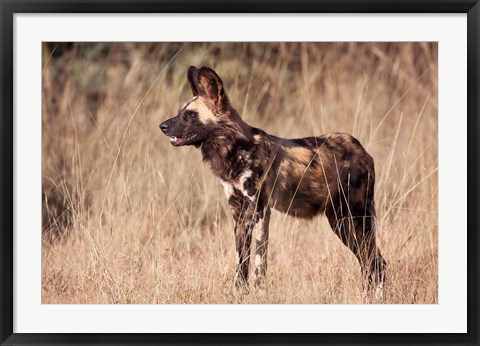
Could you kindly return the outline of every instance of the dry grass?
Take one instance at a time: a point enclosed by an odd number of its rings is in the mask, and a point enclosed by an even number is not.
[[[231,217],[220,185],[194,147],[173,148],[157,127],[161,121],[172,116],[191,95],[185,76],[188,65],[210,65],[222,76],[231,100],[247,122],[281,137],[300,137],[336,131],[353,133],[375,159],[377,175],[376,195],[379,245],[389,264],[385,303],[430,304],[438,302],[437,63],[437,45],[427,43],[294,43],[102,44],[44,44],[42,146],[43,206],[42,303],[330,303],[363,303],[359,266],[354,257],[333,234],[323,216],[307,222],[272,212],[267,295],[238,295],[232,287],[235,257]]]

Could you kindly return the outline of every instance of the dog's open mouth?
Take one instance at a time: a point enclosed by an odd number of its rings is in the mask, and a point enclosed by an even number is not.
[[[195,137],[196,137],[197,133],[188,133],[186,136],[182,137],[170,136],[170,143],[175,146],[185,144],[185,143],[190,141],[191,140]]]

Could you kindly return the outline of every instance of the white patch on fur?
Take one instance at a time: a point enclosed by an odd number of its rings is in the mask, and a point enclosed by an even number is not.
[[[225,195],[226,195],[227,199],[227,200],[234,194],[234,190],[232,185],[228,182],[221,179],[221,183],[223,187]]]
[[[214,114],[207,106],[204,101],[202,97],[196,97],[191,100],[189,104],[186,105],[186,110],[193,111],[197,112],[199,116],[199,120],[204,124],[208,123],[209,122],[214,122],[214,123],[218,122],[218,119]]]
[[[252,171],[250,170],[244,170],[242,174],[239,178],[239,183],[243,186],[246,180],[252,176]]]
[[[251,178],[252,174],[252,171],[247,169],[248,170],[244,170],[237,180],[233,183],[234,187],[238,189],[241,193],[251,201],[253,202],[255,198],[255,196],[249,196],[247,191],[244,188],[244,184],[247,179]]]
[[[264,242],[264,237],[263,222],[263,218],[259,218],[258,221],[255,226],[255,238],[257,242]],[[257,245],[259,245],[258,243]]]
[[[257,268],[261,266],[262,264],[262,260],[260,255],[258,253],[255,257],[255,267],[257,267]]]
[[[236,251],[236,264],[240,264],[240,256],[238,251]]]
[[[221,178],[221,183],[223,187],[226,196],[228,200],[235,193],[235,189],[239,191],[252,202],[255,200],[255,195],[251,196],[249,196],[247,191],[244,188],[244,184],[247,179],[251,178],[252,174],[252,170],[244,170],[240,176],[236,179],[232,181],[226,181],[222,179]]]

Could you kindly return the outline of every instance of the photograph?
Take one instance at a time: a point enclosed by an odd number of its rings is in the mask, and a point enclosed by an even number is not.
[[[41,43],[41,183],[42,187],[41,304],[438,304],[438,42],[46,42]]]

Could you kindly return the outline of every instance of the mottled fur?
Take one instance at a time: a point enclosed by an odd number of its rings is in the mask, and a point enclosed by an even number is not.
[[[222,81],[214,71],[207,67],[200,68],[190,67],[187,76],[195,98],[186,103],[175,117],[163,122],[160,126],[166,135],[170,136],[173,145],[193,145],[200,147],[204,160],[209,162],[215,175],[220,178],[233,215],[237,255],[236,286],[244,286],[248,279],[250,251],[253,231],[256,239],[255,259],[253,275],[255,286],[262,286],[265,280],[267,261],[268,230],[271,208],[296,217],[311,218],[318,214],[325,214],[334,232],[356,256],[361,266],[367,287],[376,287],[379,294],[383,286],[385,262],[376,244],[375,229],[374,185],[375,181],[374,161],[357,139],[347,134],[333,133],[324,136],[293,139],[285,139],[270,135],[260,129],[247,125],[231,105],[225,92]]]

